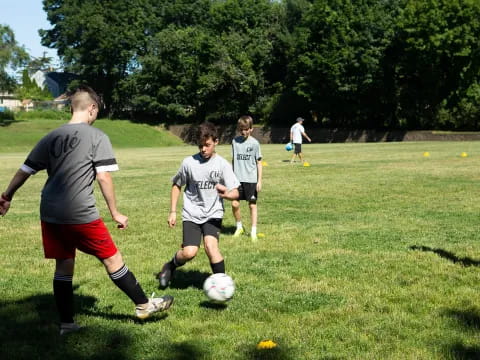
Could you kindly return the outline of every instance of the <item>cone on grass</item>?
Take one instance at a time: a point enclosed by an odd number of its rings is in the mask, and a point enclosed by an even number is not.
[[[261,350],[266,349],[272,349],[276,347],[277,345],[276,343],[271,340],[266,340],[259,342],[257,345],[257,349]]]
[[[459,155],[464,158],[468,156],[469,155],[465,152],[463,152]]]
[[[304,167],[310,167],[310,163],[309,163],[305,161],[303,164]]]
[[[430,153],[428,152],[424,152],[423,155],[425,157],[430,157]]]

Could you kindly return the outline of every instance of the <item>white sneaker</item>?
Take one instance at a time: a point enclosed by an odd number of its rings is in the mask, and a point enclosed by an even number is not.
[[[172,304],[174,300],[173,296],[167,295],[158,298],[154,298],[152,293],[152,297],[149,300],[148,304],[146,308],[142,308],[137,306],[135,310],[136,316],[140,319],[145,319],[149,317],[154,313],[167,310]]]
[[[80,326],[75,323],[61,323],[60,328],[60,335],[65,335],[69,333],[75,332],[81,329],[81,326]]]

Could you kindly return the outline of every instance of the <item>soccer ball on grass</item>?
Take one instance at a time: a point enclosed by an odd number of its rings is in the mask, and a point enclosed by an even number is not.
[[[231,277],[223,273],[217,273],[210,276],[204,281],[203,288],[206,295],[211,301],[219,303],[223,303],[231,299],[235,291],[235,285]]]

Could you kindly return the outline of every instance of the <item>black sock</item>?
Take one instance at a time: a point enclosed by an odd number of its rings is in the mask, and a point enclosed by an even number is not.
[[[186,263],[181,263],[176,257],[176,253],[169,263],[170,269],[173,271],[178,267],[182,266]]]
[[[212,263],[210,263],[211,268],[213,273],[225,273],[225,265],[224,260],[223,260],[219,262],[214,264]]]
[[[129,271],[128,267],[124,264],[121,268],[112,274],[108,274],[117,287],[121,289],[136,305],[140,304],[144,304],[148,302],[148,299],[145,294],[140,285],[137,281],[134,275]]]
[[[65,323],[74,323],[73,316],[73,287],[72,285],[73,275],[62,275],[55,273],[53,281],[53,288],[54,296],[57,308],[60,318],[60,322]]]

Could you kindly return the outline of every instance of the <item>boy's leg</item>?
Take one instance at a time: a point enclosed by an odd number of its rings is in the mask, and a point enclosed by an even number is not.
[[[205,251],[209,259],[211,268],[213,273],[225,273],[225,268],[224,259],[219,249],[218,243],[218,239],[213,236],[206,235],[204,238]]]
[[[74,271],[74,259],[56,259],[56,263],[55,272],[53,280],[53,291],[57,309],[60,319],[61,325],[61,334],[64,334],[62,327],[65,324],[74,324],[73,288],[72,284]]]
[[[238,200],[233,200],[232,203],[232,209],[233,215],[236,221],[236,229],[233,235],[233,237],[238,237],[242,234],[244,233],[243,225],[241,220],[241,216],[240,203]]]
[[[157,276],[160,282],[160,287],[164,288],[168,287],[168,285],[171,280],[172,276],[174,272],[177,268],[183,266],[187,262],[193,259],[196,255],[198,251],[199,246],[186,246],[175,253],[172,259],[168,262],[164,264],[161,271],[159,275]]]
[[[113,256],[101,260],[105,267],[111,279],[119,289],[121,289],[136,305],[136,316],[143,319],[148,317],[155,312],[166,310],[170,307],[173,302],[173,297],[166,295],[159,298],[153,298],[149,300],[146,296],[142,288],[133,274],[124,263],[121,254],[117,251]]]
[[[222,224],[222,219],[211,219],[202,225],[203,239],[206,253],[209,258],[211,268],[213,273],[225,273],[225,268],[224,259],[219,249],[219,240],[220,232]]]
[[[250,213],[251,217],[251,227],[252,225],[251,232],[251,237],[252,241],[256,241],[257,239],[257,226],[258,210],[256,202],[249,202]]]
[[[202,233],[200,225],[189,221],[185,221],[182,224],[183,234],[182,248],[176,252],[172,260],[164,264],[160,273],[156,276],[159,279],[161,288],[166,288],[168,285],[176,268],[183,265],[194,258],[198,251],[201,241],[201,235]]]

